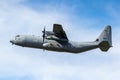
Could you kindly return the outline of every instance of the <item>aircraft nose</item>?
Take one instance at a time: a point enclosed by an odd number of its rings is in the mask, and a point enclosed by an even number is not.
[[[13,44],[15,44],[15,40],[11,40],[9,41]]]

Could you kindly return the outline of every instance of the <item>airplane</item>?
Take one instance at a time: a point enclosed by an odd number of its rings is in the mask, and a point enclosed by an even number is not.
[[[109,25],[106,26],[102,32],[95,41],[87,42],[79,42],[69,41],[65,32],[63,29],[63,28],[61,24],[53,24],[53,31],[46,31],[45,26],[44,28],[42,32],[43,32],[43,33],[42,37],[33,35],[16,35],[14,39],[10,40],[11,43],[17,45],[24,47],[37,48],[45,50],[53,51],[62,52],[75,53],[75,54],[83,52],[94,49],[99,48],[100,48],[101,51],[106,52],[108,51],[111,46],[112,48],[112,36],[111,32],[112,34],[111,26]]]

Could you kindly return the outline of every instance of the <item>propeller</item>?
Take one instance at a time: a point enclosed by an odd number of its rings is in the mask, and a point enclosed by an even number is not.
[[[44,45],[45,36],[46,32],[45,34],[46,31],[44,26],[43,32],[42,30],[43,34],[42,36],[43,38],[43,43]]]

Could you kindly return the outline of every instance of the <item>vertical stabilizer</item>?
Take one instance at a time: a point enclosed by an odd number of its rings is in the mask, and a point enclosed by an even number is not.
[[[105,28],[100,35],[96,40],[98,43],[99,41],[99,48],[103,51],[108,51],[109,48],[112,47],[112,33],[111,26],[109,25],[105,27]]]

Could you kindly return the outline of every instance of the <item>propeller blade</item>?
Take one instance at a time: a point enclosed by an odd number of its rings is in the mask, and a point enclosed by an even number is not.
[[[42,32],[43,32],[42,38],[43,36],[43,42],[44,44],[45,37],[45,33],[46,35],[45,31],[46,33],[45,26]]]

